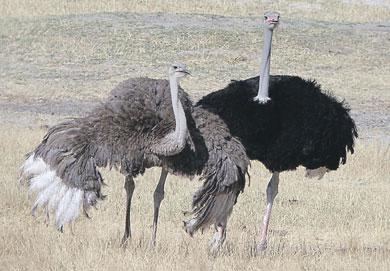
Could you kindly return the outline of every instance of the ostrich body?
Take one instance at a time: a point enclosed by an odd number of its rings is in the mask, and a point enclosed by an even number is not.
[[[55,215],[55,222],[58,229],[62,230],[65,224],[72,222],[78,217],[81,208],[86,215],[89,207],[96,204],[98,199],[102,199],[101,188],[103,181],[97,167],[117,167],[125,177],[125,187],[127,194],[127,202],[124,241],[131,236],[130,223],[130,209],[133,192],[135,187],[133,178],[143,173],[148,168],[155,166],[162,166],[162,173],[154,194],[154,209],[152,245],[155,241],[159,208],[164,195],[164,185],[168,173],[186,176],[200,175],[204,181],[203,185],[194,196],[193,205],[193,218],[187,223],[190,233],[214,223],[218,230],[214,239],[216,249],[224,241],[227,220],[238,195],[245,185],[245,176],[249,162],[244,148],[238,140],[230,135],[228,128],[218,116],[201,108],[194,108],[188,96],[178,85],[179,79],[187,72],[183,64],[176,64],[170,68],[170,81],[145,78],[131,79],[123,82],[113,89],[107,100],[91,112],[88,116],[67,121],[52,127],[35,150],[29,155],[22,167],[22,179],[29,183],[30,191],[36,193],[36,199],[33,208],[33,213],[39,207],[43,208],[48,216],[52,211]]]
[[[260,161],[273,173],[266,190],[267,202],[259,243],[256,249],[263,250],[267,247],[267,232],[274,199],[278,192],[279,172],[296,169],[299,165],[307,168],[307,176],[312,177],[316,176],[320,178],[329,170],[336,170],[341,162],[343,165],[346,161],[347,151],[353,153],[354,140],[357,135],[355,123],[349,114],[349,110],[343,102],[339,102],[331,95],[321,90],[321,86],[314,81],[305,80],[296,76],[275,75],[269,77],[269,83],[265,84],[261,77],[255,77],[240,81],[234,81],[225,88],[212,93],[202,98],[196,105],[221,117],[227,125],[232,135],[238,137],[244,146],[249,159]],[[261,93],[268,94],[268,89],[264,91],[262,87],[269,86],[269,101],[265,104],[256,103],[259,88]],[[263,59],[268,65],[262,68],[260,74],[266,77],[269,70],[269,59]],[[269,39],[264,43],[271,43]]]

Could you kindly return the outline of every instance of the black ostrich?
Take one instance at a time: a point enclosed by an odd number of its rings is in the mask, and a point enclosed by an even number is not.
[[[155,166],[162,166],[162,173],[154,194],[154,212],[152,237],[151,244],[155,244],[159,207],[164,195],[164,185],[168,173],[187,176],[200,175],[204,181],[203,185],[194,196],[193,207],[194,217],[191,221],[191,230],[196,230],[214,223],[217,230],[212,243],[212,249],[217,250],[225,239],[227,220],[239,194],[244,188],[249,160],[241,143],[231,135],[227,126],[217,115],[200,107],[194,108],[188,96],[178,85],[178,81],[188,73],[184,64],[176,63],[170,67],[170,81],[145,78],[131,79],[123,82],[112,91],[108,99],[85,117],[73,119],[56,125],[50,129],[36,149],[29,154],[21,170],[21,180],[28,183],[31,192],[37,194],[32,213],[38,208],[44,208],[48,219],[50,213],[54,213],[57,228],[62,231],[65,224],[70,223],[77,218],[81,208],[87,216],[88,208],[96,204],[98,200],[103,198],[101,191],[103,181],[97,167],[119,168],[121,173],[126,176],[125,185],[127,197],[126,221],[123,242],[131,236],[130,225],[130,211],[132,195],[135,187],[133,178],[144,173],[145,169]]]
[[[227,124],[232,135],[238,137],[245,147],[247,155],[251,159],[260,161],[273,173],[266,190],[267,196],[267,206],[265,211],[258,250],[264,250],[267,245],[267,232],[273,201],[278,192],[279,172],[296,169],[299,165],[307,168],[307,176],[316,176],[321,177],[329,170],[336,170],[340,163],[345,164],[347,152],[354,152],[354,139],[358,136],[355,124],[349,113],[348,107],[330,94],[322,91],[320,85],[314,81],[306,80],[296,76],[277,75],[269,77],[270,54],[272,31],[279,21],[279,13],[272,12],[265,14],[265,41],[260,76],[240,81],[234,81],[225,88],[203,97],[195,106],[218,115]]]

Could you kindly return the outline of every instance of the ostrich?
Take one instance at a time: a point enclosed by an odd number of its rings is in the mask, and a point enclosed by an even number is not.
[[[321,177],[329,170],[336,170],[340,164],[346,164],[347,151],[354,153],[354,140],[358,136],[355,124],[349,113],[349,109],[344,102],[339,101],[329,93],[322,91],[321,87],[313,80],[306,80],[296,76],[279,75],[269,76],[271,34],[279,19],[279,13],[265,13],[265,43],[262,63],[267,63],[261,66],[260,76],[240,81],[233,81],[227,87],[209,94],[201,99],[195,106],[202,108],[221,117],[229,127],[230,133],[240,139],[246,150],[248,157],[252,160],[258,160],[264,164],[266,168],[273,173],[266,190],[267,202],[260,234],[260,240],[257,246],[258,251],[265,250],[267,246],[267,233],[273,202],[278,192],[279,178],[279,173],[288,170],[293,170],[300,166],[306,167],[308,177]]]
[[[212,241],[212,250],[218,250],[226,236],[226,224],[239,193],[243,190],[249,161],[244,148],[238,140],[230,135],[228,128],[218,116],[202,108],[194,108],[188,96],[179,85],[179,81],[188,73],[185,64],[175,63],[169,68],[169,81],[145,78],[128,79],[113,89],[107,100],[85,117],[77,118],[56,125],[49,130],[35,150],[28,155],[21,169],[21,180],[29,185],[30,193],[36,193],[36,199],[32,209],[33,215],[38,208],[44,209],[48,220],[50,213],[54,213],[56,227],[62,231],[65,224],[73,222],[79,215],[81,209],[87,217],[88,208],[95,205],[97,201],[104,198],[101,192],[103,180],[97,167],[119,168],[121,173],[125,176],[125,188],[127,197],[125,224],[125,230],[122,243],[131,237],[130,216],[131,201],[135,186],[133,178],[143,173],[148,168],[155,166],[163,167],[154,195],[154,211],[151,244],[155,243],[160,204],[164,196],[164,186],[168,173],[187,176],[200,175],[204,181],[202,187],[194,194],[192,211],[193,217],[188,225],[194,231],[215,224],[216,232]]]

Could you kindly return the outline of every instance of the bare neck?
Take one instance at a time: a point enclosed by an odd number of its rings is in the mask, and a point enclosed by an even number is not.
[[[174,114],[175,120],[175,127],[174,138],[178,145],[184,145],[186,136],[187,128],[187,126],[185,114],[184,110],[179,98],[178,97],[178,80],[179,79],[174,76],[170,76],[170,86],[171,96],[172,106]]]
[[[264,32],[264,45],[262,55],[260,72],[259,81],[259,87],[258,94],[255,99],[259,100],[261,102],[266,102],[270,99],[268,91],[269,89],[270,66],[271,48],[273,31],[265,27]]]

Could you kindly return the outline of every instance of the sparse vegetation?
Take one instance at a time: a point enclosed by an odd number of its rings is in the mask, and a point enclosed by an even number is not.
[[[319,180],[304,179],[304,170],[281,174],[280,193],[276,199],[271,227],[269,249],[263,254],[253,258],[254,238],[258,232],[265,200],[264,192],[269,176],[264,167],[257,163],[253,163],[251,174],[251,184],[240,197],[231,218],[228,231],[229,239],[220,256],[215,258],[207,254],[206,250],[212,230],[191,238],[182,230],[183,210],[188,210],[191,194],[199,184],[196,180],[189,182],[173,176],[168,177],[165,200],[162,205],[157,247],[154,251],[148,247],[151,232],[153,191],[159,175],[159,169],[151,170],[137,180],[133,204],[133,239],[126,250],[120,249],[120,240],[123,233],[125,193],[123,187],[123,176],[115,172],[104,171],[105,180],[109,184],[103,191],[109,197],[98,205],[99,210],[92,212],[92,219],[81,218],[74,225],[73,229],[66,228],[64,234],[58,233],[53,225],[45,226],[43,217],[33,218],[30,214],[30,204],[24,188],[17,185],[17,168],[21,163],[24,154],[43,137],[44,130],[15,129],[1,130],[0,180],[1,222],[0,243],[0,265],[5,270],[150,270],[235,270],[239,269],[254,270],[265,268],[275,270],[387,270],[390,263],[389,233],[390,221],[388,214],[390,186],[388,180],[390,155],[388,146],[359,142],[356,151],[347,165]]]
[[[298,19],[313,19],[325,21],[350,22],[375,22],[388,21],[390,18],[390,8],[389,3],[385,0],[378,0],[374,1],[366,0],[358,0],[354,1],[344,0],[332,0],[324,1],[310,0],[306,1],[288,0],[280,0],[276,1],[264,0],[259,1],[253,0],[237,1],[239,0],[197,0],[197,1],[185,0],[99,0],[3,0],[0,6],[0,14],[4,16],[37,16],[58,15],[81,14],[101,12],[136,12],[140,13],[161,12],[172,12],[194,14],[192,13],[209,14],[215,14],[227,16],[257,16],[264,10],[277,10],[281,12],[285,18]]]
[[[390,184],[389,119],[387,111],[390,107],[390,58],[386,44],[389,38],[389,5],[368,5],[366,0],[351,4],[346,1],[309,1],[305,3],[294,1],[265,1],[259,6],[256,1],[88,1],[5,0],[0,3],[0,130],[0,270],[259,270],[388,270],[390,263]],[[230,79],[246,78],[256,74],[259,66],[262,32],[260,24],[262,10],[273,8],[282,11],[282,21],[274,41],[271,74],[298,74],[306,78],[316,78],[323,86],[349,101],[361,135],[355,153],[340,170],[328,174],[321,180],[305,180],[303,170],[281,174],[280,188],[272,217],[269,250],[253,258],[254,239],[258,232],[265,201],[265,188],[270,174],[259,163],[253,162],[251,172],[251,184],[240,197],[229,222],[228,241],[220,256],[215,258],[207,254],[207,244],[213,230],[189,238],[182,229],[183,211],[188,210],[192,193],[199,184],[196,180],[189,182],[173,176],[168,177],[165,199],[162,204],[157,249],[147,247],[151,232],[153,191],[160,172],[154,168],[137,180],[133,204],[134,238],[125,251],[119,247],[124,223],[124,201],[123,178],[119,173],[103,171],[108,186],[103,189],[108,198],[92,214],[92,220],[82,218],[63,234],[58,233],[52,225],[45,227],[42,217],[34,218],[30,216],[30,205],[25,188],[17,186],[18,170],[25,153],[33,149],[46,131],[45,127],[69,116],[77,115],[99,101],[120,81],[135,76],[165,77],[167,66],[174,58],[188,63],[194,77],[182,83],[186,90],[196,98],[226,85]],[[344,24],[343,22],[378,22],[378,24]],[[222,17],[198,14],[209,13],[236,17]],[[149,12],[165,12],[156,15]],[[168,13],[177,10],[178,14]]]

